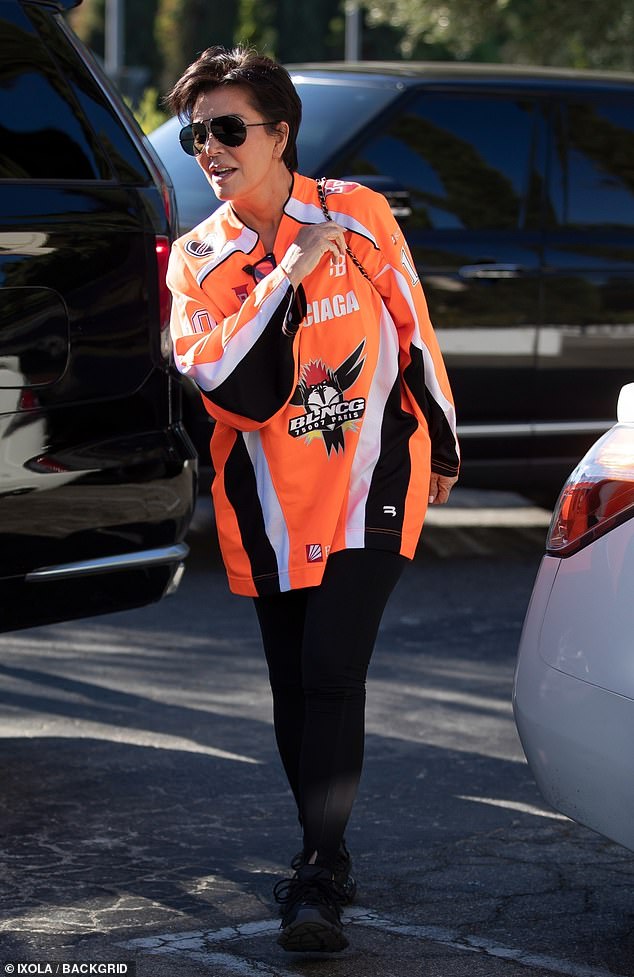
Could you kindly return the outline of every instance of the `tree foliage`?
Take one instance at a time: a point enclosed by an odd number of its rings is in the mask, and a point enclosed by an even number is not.
[[[239,0],[238,17],[235,40],[239,43],[252,45],[262,52],[271,55],[277,50],[278,35],[276,20],[276,0]]]
[[[291,62],[331,60],[343,54],[343,18],[341,14],[341,0],[313,0],[309,3],[299,3],[295,0],[239,0],[238,22],[235,39],[240,42],[251,44],[259,50],[287,63]]]
[[[134,114],[144,133],[149,134],[169,118],[169,114],[161,106],[162,100],[160,94],[156,88],[151,86],[145,89],[141,97],[136,104],[130,98],[126,98],[126,102]]]
[[[156,83],[162,64],[162,58],[154,39],[152,26],[157,14],[158,0],[129,0],[124,5],[124,59],[126,65],[145,69],[148,83]],[[101,58],[105,58],[105,0],[85,0],[82,4],[71,11],[69,18],[71,25],[83,41]]]
[[[71,10],[69,14],[69,22],[79,37],[98,55],[103,58],[104,54],[105,22],[105,0],[86,0],[81,5]]]
[[[421,43],[443,44],[451,58],[562,66],[634,70],[634,47],[631,41],[634,29],[634,0],[613,0],[609,8],[599,3],[565,0],[469,0],[359,0],[366,7],[368,24],[388,23],[402,31],[401,50],[405,56],[417,55]]]
[[[207,47],[214,44],[230,46],[233,42],[237,21],[237,3],[233,0],[216,1],[211,3],[207,0],[159,0],[157,17],[155,22],[154,35],[163,60],[162,84],[165,88],[170,87],[188,65]]]
[[[407,58],[436,60],[451,59],[634,70],[634,0],[613,0],[610,8],[584,0],[379,0],[357,0],[364,11],[362,58],[373,60]],[[247,43],[285,63],[343,59],[346,0],[173,0],[124,0],[125,65],[143,69],[144,86],[165,92],[200,51],[213,44]],[[104,57],[104,25],[106,0],[86,0],[68,15],[73,28],[98,56]],[[138,104],[141,92],[123,89]],[[146,111],[152,109],[148,96]]]

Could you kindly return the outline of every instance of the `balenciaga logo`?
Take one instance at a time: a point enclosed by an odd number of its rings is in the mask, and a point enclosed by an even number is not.
[[[330,259],[329,271],[330,277],[344,277],[347,272],[346,254],[341,254],[336,256],[332,255]]]
[[[322,546],[317,543],[306,545],[306,556],[307,562],[323,562],[323,555]]]
[[[323,322],[334,318],[338,318],[359,310],[360,306],[355,291],[351,290],[345,294],[338,294],[308,303],[305,325],[309,326]]]

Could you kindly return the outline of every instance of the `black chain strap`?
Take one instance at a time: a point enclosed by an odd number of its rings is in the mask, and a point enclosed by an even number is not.
[[[331,221],[333,219],[328,209],[324,187],[326,178],[322,177],[316,181],[318,193],[322,209],[326,220]],[[363,276],[369,281],[372,281],[369,275],[360,261],[354,254],[349,246],[346,244],[346,252]]]

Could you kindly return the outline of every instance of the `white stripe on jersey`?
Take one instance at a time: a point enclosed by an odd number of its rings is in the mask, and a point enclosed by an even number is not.
[[[351,468],[348,508],[346,519],[346,548],[361,548],[365,546],[365,520],[367,500],[375,467],[380,457],[381,443],[380,433],[387,400],[398,375],[399,340],[395,324],[386,308],[382,304],[379,334],[379,348],[377,360],[366,402],[365,413]]]
[[[456,419],[454,407],[444,394],[437,379],[433,359],[429,350],[422,338],[418,319],[409,284],[402,272],[392,266],[391,270],[395,277],[400,291],[408,303],[412,317],[413,326],[412,343],[422,352],[425,376],[425,384],[434,399],[443,411],[454,435],[456,451],[459,451],[456,436]]]
[[[204,280],[217,266],[225,261],[229,256],[237,251],[248,254],[254,249],[258,242],[259,238],[256,232],[249,228],[244,228],[240,234],[236,239],[226,241],[219,252],[206,264],[196,273],[196,281],[200,287]]]
[[[373,233],[355,218],[348,214],[340,212],[334,210],[330,210],[331,215],[333,220],[348,230],[353,231],[369,240],[376,249],[379,250],[379,246]]]
[[[315,224],[324,222],[324,216],[321,207],[314,204],[305,203],[296,198],[292,197],[286,202],[284,209],[285,213],[300,223],[309,224]]]
[[[324,223],[324,215],[320,206],[303,202],[295,198],[291,197],[285,206],[284,211],[294,219],[301,223],[308,224]],[[372,232],[368,229],[355,218],[350,215],[336,211],[330,211],[333,220],[348,230],[354,231],[369,240],[378,251],[378,245],[376,239]]]
[[[263,449],[259,430],[242,434],[256,477],[257,491],[263,513],[266,534],[275,552],[280,580],[280,590],[290,590],[289,573],[290,538],[284,515],[272,480],[269,466]]]
[[[181,356],[174,353],[175,362],[179,372],[190,376],[204,392],[209,392],[215,389],[229,377],[249,352],[266,329],[278,307],[286,303],[284,319],[289,313],[294,294],[290,281],[286,278],[282,278],[277,286],[273,289],[260,306],[256,315],[248,322],[241,326],[229,340],[226,345],[221,358],[212,362],[205,362],[194,365],[193,361],[199,355],[204,345],[215,332],[206,335]]]

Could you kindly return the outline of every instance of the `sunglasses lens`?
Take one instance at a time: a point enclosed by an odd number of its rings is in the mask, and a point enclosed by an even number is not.
[[[247,135],[247,130],[244,124],[240,118],[233,116],[226,116],[215,119],[210,122],[210,129],[212,134],[218,141],[227,146],[232,147],[238,147],[244,143]]]
[[[260,281],[271,273],[276,266],[275,257],[267,255],[265,258],[260,260],[254,267],[254,278],[256,282]]]
[[[261,259],[252,266],[246,266],[244,270],[249,272],[252,276],[256,285],[272,272],[276,266],[276,260],[274,255],[271,252]]]
[[[190,124],[182,128],[179,134],[179,140],[182,148],[189,156],[195,156],[199,154],[204,146],[206,134],[204,125],[202,127],[203,131],[202,136],[202,143],[200,133],[195,133],[193,129],[199,128],[200,124]]]

